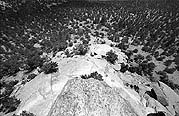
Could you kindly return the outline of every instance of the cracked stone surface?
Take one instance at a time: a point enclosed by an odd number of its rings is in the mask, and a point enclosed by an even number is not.
[[[118,90],[109,86],[104,82],[101,82],[94,79],[88,79],[86,80],[78,78],[69,81],[63,91],[57,98],[48,115],[49,116],[99,116],[119,116],[117,115],[124,116],[137,116],[134,111],[133,109],[127,101],[121,97]]]

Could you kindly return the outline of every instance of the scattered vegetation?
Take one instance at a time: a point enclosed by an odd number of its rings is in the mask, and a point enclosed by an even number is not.
[[[19,57],[15,55],[14,55],[9,58],[9,59],[2,63],[0,63],[0,68],[1,66],[0,71],[0,79],[4,76],[8,76],[16,74],[20,69],[18,68],[21,66],[19,62]]]
[[[164,113],[160,111],[156,113],[152,113],[146,115],[148,116],[165,116],[165,113]]]
[[[27,60],[23,63],[25,64],[24,70],[27,70],[27,72],[31,72],[33,70],[38,67],[41,67],[45,61],[47,59],[43,58],[40,57],[41,53],[40,53],[36,51],[32,52],[34,51],[29,51],[26,55]]]
[[[36,116],[34,114],[26,111],[22,111],[22,113],[20,113],[20,115],[13,114],[13,116]]]
[[[27,78],[30,82],[30,80],[34,79],[37,75],[33,73],[29,75],[28,76]]]
[[[27,73],[32,71],[33,70],[38,67],[41,67],[45,61],[46,60],[45,58],[41,58],[41,56],[39,56],[43,53],[36,50],[32,50],[34,51],[29,50],[26,50],[22,51],[17,51],[21,53],[20,55],[11,55],[7,60],[3,61],[0,65],[1,69],[0,70],[0,78],[2,78],[4,76],[8,76],[15,75],[18,71],[23,70],[27,71]]]
[[[58,64],[55,62],[48,62],[46,63],[41,67],[41,71],[45,73],[46,74],[48,74],[53,73],[58,71]]]
[[[1,82],[0,85],[0,111],[4,112],[6,114],[10,112],[11,112],[15,111],[19,104],[20,104],[20,100],[16,99],[16,98],[15,96],[11,96],[12,91],[13,93],[14,87],[18,82],[19,81],[12,81],[10,82]]]
[[[4,96],[0,98],[1,104],[0,102],[1,105],[0,110],[6,114],[12,112],[16,110],[19,105],[21,101],[15,98],[17,97],[14,96],[10,97],[8,96]]]
[[[126,65],[123,63],[121,63],[121,67],[120,71],[123,73],[125,73],[128,69],[128,65]]]
[[[108,52],[107,51],[105,59],[109,62],[113,64],[117,61],[115,60],[118,60],[118,55],[116,55],[112,50]]]
[[[103,81],[102,76],[101,74],[100,74],[96,71],[94,72],[89,75],[82,75],[81,77],[82,79],[86,79],[93,78],[100,81]]]
[[[133,85],[128,83],[124,84],[128,87],[131,87],[129,88],[134,89],[138,94],[139,92],[139,87],[137,85]]]
[[[85,55],[87,53],[88,49],[88,45],[86,44],[78,44],[80,45],[76,46],[75,50],[75,54],[78,55]]]
[[[173,74],[176,70],[176,68],[166,68],[163,70],[169,74]]]
[[[41,57],[42,53],[54,53],[63,50],[67,47],[67,41],[70,37],[70,33],[76,34],[75,30],[78,30],[78,35],[90,36],[84,32],[90,33],[90,28],[95,29],[93,24],[88,25],[88,28],[84,27],[84,30],[79,30],[79,26],[72,19],[79,21],[86,21],[87,24],[86,18],[92,20],[98,27],[100,29],[102,25],[108,28],[109,39],[114,42],[119,42],[116,46],[125,52],[129,46],[127,37],[132,37],[133,41],[131,44],[136,46],[143,45],[142,50],[151,54],[159,61],[164,61],[165,56],[171,56],[178,51],[178,47],[179,41],[177,41],[178,35],[178,10],[179,12],[178,2],[174,2],[170,1],[169,3],[161,1],[147,1],[143,2],[139,1],[136,5],[134,1],[107,3],[93,3],[87,4],[83,1],[76,4],[73,2],[58,6],[51,5],[51,0],[35,0],[24,2],[24,0],[6,0],[6,5],[1,3],[0,10],[1,23],[0,36],[0,44],[1,42],[0,51],[0,78],[7,76],[14,75],[21,70],[27,70],[27,74],[38,67],[43,69],[44,73],[49,73],[57,71],[55,63],[44,63],[47,60]],[[153,59],[149,56],[145,59],[149,60],[145,63],[143,57],[139,55],[134,57],[134,59],[128,59],[135,61],[140,66],[136,67],[130,67],[123,65],[121,71],[125,73],[126,69],[141,75],[143,74],[152,78],[152,72],[155,66],[154,64],[147,62]],[[88,49],[88,46],[83,44],[88,44],[89,41],[82,41],[84,42],[75,49],[75,54],[80,55],[85,55]],[[172,83],[164,73],[160,74],[160,79],[172,88],[179,88],[178,85]],[[107,61],[114,64],[118,57],[112,52],[108,52],[106,58]],[[172,73],[176,69],[166,68],[164,72]],[[71,26],[75,29],[66,29],[71,19]],[[167,61],[164,63],[167,67],[171,65],[172,61]],[[105,36],[99,32],[95,32],[94,36]],[[158,48],[163,49],[163,53],[156,52]],[[33,44],[40,44],[40,48],[35,48]],[[10,87],[6,94],[12,93]],[[121,43],[120,39],[121,37],[125,38]],[[139,53],[136,49],[131,52]],[[34,74],[28,78],[35,78]],[[60,0],[52,0],[54,3]],[[175,68],[179,71],[179,65]],[[115,23],[111,23],[111,21],[115,21]],[[128,53],[129,55],[133,55],[132,53]],[[101,21],[100,17],[103,16]],[[4,46],[5,50],[2,46]]]

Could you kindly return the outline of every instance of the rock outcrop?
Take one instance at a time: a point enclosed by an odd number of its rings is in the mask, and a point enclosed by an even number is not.
[[[177,42],[174,41],[177,36],[175,28],[171,29],[171,25],[176,25],[178,14],[169,11],[163,12],[163,10],[152,8],[147,8],[135,9],[133,5],[128,8],[128,2],[126,5],[114,3],[104,6],[98,8],[99,4],[92,6],[90,4],[85,8],[75,8],[80,4],[72,2],[65,4],[61,9],[61,0],[57,3],[53,3],[57,0],[44,1],[34,0],[25,4],[26,0],[22,0],[22,8],[17,8],[21,3],[19,5],[14,2],[4,2],[1,0],[0,5],[4,13],[8,12],[2,20],[4,29],[2,32],[4,45],[0,47],[3,52],[2,59],[6,60],[7,54],[15,54],[7,58],[8,60],[2,66],[3,75],[13,74],[17,71],[22,70],[29,69],[29,71],[33,71],[31,77],[28,73],[24,77],[17,73],[17,77],[21,77],[18,84],[14,87],[18,87],[12,93],[22,102],[16,111],[16,107],[12,107],[12,113],[15,109],[17,115],[24,111],[31,112],[37,116],[66,115],[82,116],[91,115],[112,115],[116,116],[121,115],[128,116],[132,115],[143,116],[157,116],[159,115],[174,116],[179,114],[179,97],[176,93],[175,87],[178,88],[177,83],[178,67],[173,61],[177,62]],[[48,71],[52,65],[45,65],[48,61],[44,63],[39,59],[46,57],[54,62],[55,71]],[[2,106],[10,107],[11,103],[4,97],[5,101]],[[75,3],[74,7],[65,7]],[[20,16],[19,21],[13,20]],[[13,11],[14,17],[8,10]],[[171,37],[167,36],[170,31],[171,33]],[[42,67],[48,70],[43,72]],[[24,60],[19,63],[19,58]],[[21,62],[24,63],[21,70]],[[172,4],[171,10],[175,9]],[[86,5],[80,2],[81,6]],[[23,57],[18,57],[20,53]],[[18,66],[14,65],[17,61]],[[153,26],[157,30],[155,32]],[[164,84],[168,84],[171,88]],[[161,29],[161,24],[164,27]],[[7,89],[4,86],[3,90]]]
[[[152,115],[159,112],[163,112],[167,116],[174,116],[177,111],[179,104],[179,96],[172,90],[167,86],[161,82],[157,83],[152,83],[147,79],[138,75],[135,73],[131,73],[127,71],[124,73],[120,72],[121,67],[120,66],[121,63],[127,63],[127,56],[119,50],[115,48],[109,46],[105,44],[93,44],[88,48],[90,48],[85,56],[76,55],[72,57],[65,57],[63,53],[57,54],[52,60],[58,63],[59,71],[55,73],[46,75],[47,74],[42,73],[36,77],[36,78],[29,82],[16,93],[16,97],[23,101],[17,111],[17,115],[23,111],[28,111],[33,113],[37,116],[73,116],[71,115],[80,116],[93,116],[91,115],[100,116],[143,116]],[[112,50],[118,57],[118,60],[113,64],[112,64],[102,57],[108,52]],[[96,72],[102,76],[102,81],[97,80],[94,78],[84,79],[80,77],[84,75],[89,75],[94,72]],[[149,90],[155,92],[155,98],[148,94]],[[165,101],[161,101],[162,97]]]

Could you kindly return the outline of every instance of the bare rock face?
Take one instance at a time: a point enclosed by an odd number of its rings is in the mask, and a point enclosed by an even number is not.
[[[75,78],[75,79],[68,81],[63,91],[57,98],[48,115],[49,116],[120,116],[137,116],[134,111],[133,109],[127,101],[121,97],[119,93],[120,92],[118,89],[112,88],[105,83],[106,82],[101,82],[97,80],[93,79],[85,79]]]
[[[34,79],[25,85],[16,93],[16,97],[22,101],[16,113],[19,114],[23,111],[27,111],[31,112],[37,116],[143,116],[163,114],[167,116],[175,116],[178,112],[178,108],[179,96],[167,86],[161,82],[152,84],[148,79],[137,74],[126,71],[127,72],[120,72],[121,67],[121,63],[127,64],[127,56],[118,49],[114,47],[108,45],[92,44],[89,48],[88,52],[84,56],[76,55],[72,57],[66,57],[64,53],[60,53],[51,60],[58,63],[58,72],[51,74],[47,75],[43,73],[40,74]],[[117,55],[117,59],[113,64],[106,60],[105,56],[108,51],[111,51]],[[155,97],[146,92],[151,91],[155,92]],[[161,102],[162,98],[161,97],[165,98],[166,103]],[[98,77],[94,77],[96,73],[100,79]],[[86,77],[91,74],[91,77]]]

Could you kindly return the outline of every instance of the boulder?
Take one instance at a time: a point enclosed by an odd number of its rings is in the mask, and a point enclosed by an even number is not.
[[[21,112],[26,111],[30,112],[38,116],[67,115],[74,115],[78,116],[83,115],[88,115],[105,116],[109,115],[114,116],[122,115],[127,116],[147,116],[147,114],[154,113],[161,111],[171,116],[175,114],[174,112],[178,107],[173,108],[171,107],[166,107],[161,103],[157,101],[160,96],[164,96],[170,94],[167,93],[159,95],[158,92],[163,92],[157,84],[153,84],[147,79],[135,73],[127,72],[121,72],[115,67],[121,67],[121,63],[127,63],[126,61],[127,57],[119,50],[114,49],[107,45],[101,45],[92,45],[86,55],[82,56],[78,55],[71,57],[55,57],[51,60],[58,63],[58,72],[50,74],[46,74],[42,73],[37,75],[34,79],[22,86],[16,94],[16,97],[20,99],[21,103],[16,112],[16,114],[20,114]],[[107,50],[112,50],[118,55],[119,59],[114,65],[108,62],[103,58],[101,56],[106,54]],[[80,78],[84,75],[90,75],[92,74],[98,74],[99,78],[92,75],[92,78]],[[129,83],[131,85],[135,86],[132,88],[127,87],[125,83]],[[151,96],[145,94],[146,91],[151,91]],[[92,56],[90,54],[92,53],[96,53],[96,55],[101,57]],[[172,90],[168,90],[164,85],[165,90],[170,92]],[[153,85],[150,87],[146,86],[149,84]],[[156,101],[156,94],[158,96]],[[175,101],[169,103],[169,105]],[[175,95],[176,99],[178,97]]]

